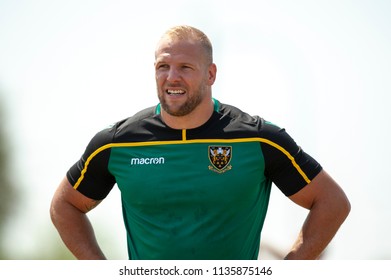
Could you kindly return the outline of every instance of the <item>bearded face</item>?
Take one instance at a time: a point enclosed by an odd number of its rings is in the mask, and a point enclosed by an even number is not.
[[[159,100],[164,111],[173,116],[181,117],[189,114],[197,107],[210,92],[210,86],[214,83],[210,79],[210,75],[209,70],[210,66],[204,57],[205,53],[201,46],[197,42],[173,40],[168,38],[162,40],[159,45],[156,52],[155,71],[158,96]]]

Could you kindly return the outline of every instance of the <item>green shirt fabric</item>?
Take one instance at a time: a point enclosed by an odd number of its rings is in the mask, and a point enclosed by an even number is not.
[[[258,255],[262,228],[266,215],[273,182],[287,196],[294,194],[309,183],[321,170],[320,164],[302,150],[284,130],[256,116],[251,116],[234,107],[215,101],[215,110],[211,118],[203,125],[197,128],[188,130],[176,130],[165,125],[161,118],[159,105],[148,108],[97,133],[88,145],[84,154],[70,169],[67,174],[68,179],[76,190],[93,199],[104,199],[109,193],[113,186],[117,185],[121,193],[124,223],[126,227],[129,259],[257,259]]]

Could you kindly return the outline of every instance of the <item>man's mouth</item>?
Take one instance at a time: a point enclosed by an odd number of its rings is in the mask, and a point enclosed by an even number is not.
[[[169,89],[165,91],[167,92],[166,93],[170,95],[182,95],[186,93],[186,91],[184,90],[178,90],[180,89],[176,90]]]

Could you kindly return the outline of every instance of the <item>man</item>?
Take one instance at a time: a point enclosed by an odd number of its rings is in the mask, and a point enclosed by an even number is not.
[[[51,205],[51,218],[65,244],[77,259],[106,259],[97,242],[92,227],[86,214],[103,200],[116,183],[121,192],[124,223],[127,233],[129,259],[256,259],[259,252],[260,236],[267,210],[272,183],[278,186],[284,194],[297,204],[308,209],[309,213],[300,233],[286,259],[316,259],[328,245],[350,211],[350,204],[342,189],[322,168],[318,162],[303,151],[284,130],[258,117],[253,117],[232,106],[224,104],[212,98],[212,87],[216,78],[216,66],[213,62],[212,47],[208,38],[198,29],[187,26],[177,26],[167,31],[159,41],[155,54],[155,69],[158,96],[160,103],[114,125],[100,132],[91,140],[83,156],[68,172],[55,193]]]

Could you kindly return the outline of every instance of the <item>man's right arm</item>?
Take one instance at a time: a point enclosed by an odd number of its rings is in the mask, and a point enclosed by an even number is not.
[[[106,259],[106,258],[99,246],[96,239],[93,228],[86,214],[89,211],[98,205],[101,201],[88,198],[73,188],[66,177],[65,177],[58,187],[51,202],[50,213],[51,218],[54,225],[58,231],[64,243],[67,247],[77,259],[87,259],[91,260]]]

